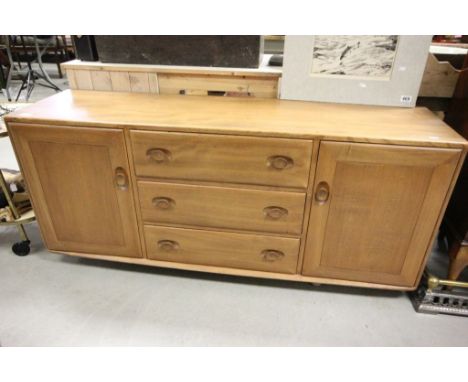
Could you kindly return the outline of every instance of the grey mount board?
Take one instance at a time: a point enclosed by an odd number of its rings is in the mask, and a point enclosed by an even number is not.
[[[331,70],[324,74],[314,69],[314,59],[316,36],[286,36],[282,79],[281,84],[281,99],[357,104],[414,107],[417,97],[427,59],[432,36],[407,36],[399,35],[397,39],[396,50],[390,70],[382,75],[362,74],[352,75],[351,71],[344,70],[330,75]],[[367,53],[369,59],[375,62],[376,55]],[[356,39],[360,37],[367,38],[384,36],[352,36]],[[322,41],[327,37],[333,38],[342,36],[320,36]],[[347,54],[350,49],[344,48],[342,55]]]

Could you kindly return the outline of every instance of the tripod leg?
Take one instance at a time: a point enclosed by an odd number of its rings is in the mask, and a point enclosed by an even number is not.
[[[27,83],[29,80],[30,72],[28,72],[28,73],[23,79],[19,90],[16,97],[15,102],[17,102],[18,101],[21,94],[24,89],[28,87]]]
[[[30,100],[29,99],[33,90],[35,86],[35,81],[34,72],[31,72],[30,80],[28,83],[26,98],[26,102]]]
[[[58,86],[54,84],[49,76],[43,67],[42,59],[42,55],[45,50],[47,49],[47,44],[46,46],[42,52],[40,51],[38,43],[37,38],[38,37],[34,36],[34,41],[37,55],[37,59],[40,70],[44,76],[44,80],[48,83],[57,91],[61,91],[61,90]]]

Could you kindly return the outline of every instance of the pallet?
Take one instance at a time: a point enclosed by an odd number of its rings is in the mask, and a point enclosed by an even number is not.
[[[255,97],[264,98],[278,98],[279,81],[281,77],[281,69],[276,67],[269,67],[265,65],[270,55],[265,55],[263,64],[258,69],[199,67],[151,65],[121,64],[105,64],[98,62],[83,62],[79,60],[75,60],[62,64],[62,69],[66,72],[71,89],[106,91],[151,93],[159,94],[199,95]]]

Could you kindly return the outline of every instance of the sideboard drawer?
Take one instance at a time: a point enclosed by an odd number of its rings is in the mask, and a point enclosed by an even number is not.
[[[131,131],[133,154],[137,176],[180,179],[252,184],[305,188],[308,183],[308,178],[312,153],[312,141],[292,139],[243,137],[203,134]]]
[[[148,258],[155,260],[235,268],[294,274],[296,270],[298,258],[299,244],[299,239],[259,235],[234,233],[154,226],[145,226],[145,235]]]
[[[224,228],[242,229],[269,232],[301,235],[305,198],[305,193],[295,192],[271,191],[194,185],[139,181],[138,186],[142,214],[144,222],[167,223]]]

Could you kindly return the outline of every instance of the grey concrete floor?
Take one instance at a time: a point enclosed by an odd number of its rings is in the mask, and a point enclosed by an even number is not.
[[[32,242],[32,254],[23,258],[13,255],[9,247],[19,239],[15,227],[0,228],[0,345],[5,346],[103,346],[107,345],[204,346],[450,346],[468,346],[468,319],[454,316],[416,314],[406,293],[331,286],[314,286],[307,284],[206,274],[74,258],[51,253],[44,248],[36,222],[26,227]],[[8,139],[1,139],[0,144],[0,168],[18,168]],[[431,271],[443,276],[446,269],[447,259],[446,254],[434,250],[430,262]],[[33,94],[35,100],[46,94],[40,91]],[[468,271],[464,272],[463,279],[468,280]]]
[[[317,287],[307,284],[235,277],[171,270],[74,258],[51,253],[44,249],[35,223],[28,227],[33,246],[31,255],[23,258],[12,255],[9,247],[17,238],[17,232],[12,228],[0,230],[0,342],[2,346],[125,346],[129,345],[182,346],[352,346],[468,346],[468,319],[454,316],[416,314],[406,293],[327,286]]]

